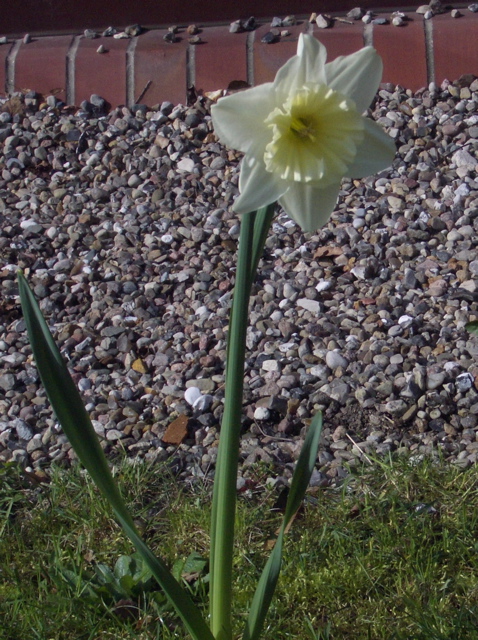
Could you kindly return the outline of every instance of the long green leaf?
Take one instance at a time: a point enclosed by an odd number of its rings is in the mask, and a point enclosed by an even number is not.
[[[318,413],[314,418],[310,426],[297,463],[292,480],[283,521],[274,547],[263,571],[254,596],[242,640],[258,640],[277,584],[280,571],[282,558],[283,539],[288,526],[301,504],[310,480],[315,465],[322,428],[322,414]]]
[[[214,640],[212,634],[198,609],[170,572],[163,561],[156,557],[140,537],[112,476],[109,467],[81,398],[49,330],[36,301],[23,275],[19,272],[18,277],[20,298],[34,357],[44,386],[53,409],[64,431],[80,460],[111,505],[124,530],[163,589],[194,640]]]
[[[274,214],[276,203],[271,204],[261,208],[257,211],[254,222],[253,242],[252,247],[253,248],[250,272],[250,282],[249,286],[252,286],[256,273],[259,262],[263,254],[265,242],[271,225]]]

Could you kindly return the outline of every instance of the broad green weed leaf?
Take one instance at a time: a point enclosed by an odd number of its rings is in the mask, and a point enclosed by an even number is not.
[[[471,333],[478,335],[478,321],[474,321],[467,323],[465,326],[466,330],[470,332]]]
[[[135,568],[135,563],[132,557],[124,555],[119,557],[115,564],[114,571],[114,575],[119,579],[126,575],[133,575]]]

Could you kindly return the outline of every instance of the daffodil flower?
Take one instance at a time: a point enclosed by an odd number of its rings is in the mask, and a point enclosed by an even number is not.
[[[389,166],[395,154],[395,146],[392,140],[376,123],[362,115],[371,103],[378,89],[382,74],[382,61],[373,47],[366,47],[351,55],[340,57],[326,64],[326,48],[312,36],[300,34],[297,53],[278,71],[274,81],[222,98],[212,108],[212,118],[216,133],[224,144],[245,153],[240,172],[239,186],[240,194],[233,207],[237,213],[246,213],[277,201],[304,231],[313,231],[326,223],[335,207],[341,180],[346,175],[355,178],[368,176]]]

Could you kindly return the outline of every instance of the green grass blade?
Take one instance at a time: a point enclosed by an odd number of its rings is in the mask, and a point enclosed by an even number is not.
[[[80,460],[111,505],[124,530],[138,551],[180,616],[194,640],[214,640],[212,635],[200,612],[186,593],[172,575],[162,560],[156,557],[140,537],[113,478],[95,432],[80,396],[44,319],[36,301],[23,275],[19,272],[18,277],[20,298],[34,357],[44,386],[53,409],[64,431]]]
[[[263,571],[254,596],[242,640],[258,640],[277,584],[281,566],[283,542],[286,529],[300,506],[309,483],[315,465],[322,428],[322,414],[320,413],[315,416],[310,426],[294,472],[283,521],[274,547]]]

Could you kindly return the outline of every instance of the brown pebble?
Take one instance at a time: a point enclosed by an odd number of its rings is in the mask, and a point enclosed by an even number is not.
[[[170,423],[162,437],[163,442],[167,444],[175,445],[177,446],[181,444],[186,437],[187,433],[187,429],[189,420],[186,415],[182,414],[177,418]]]

